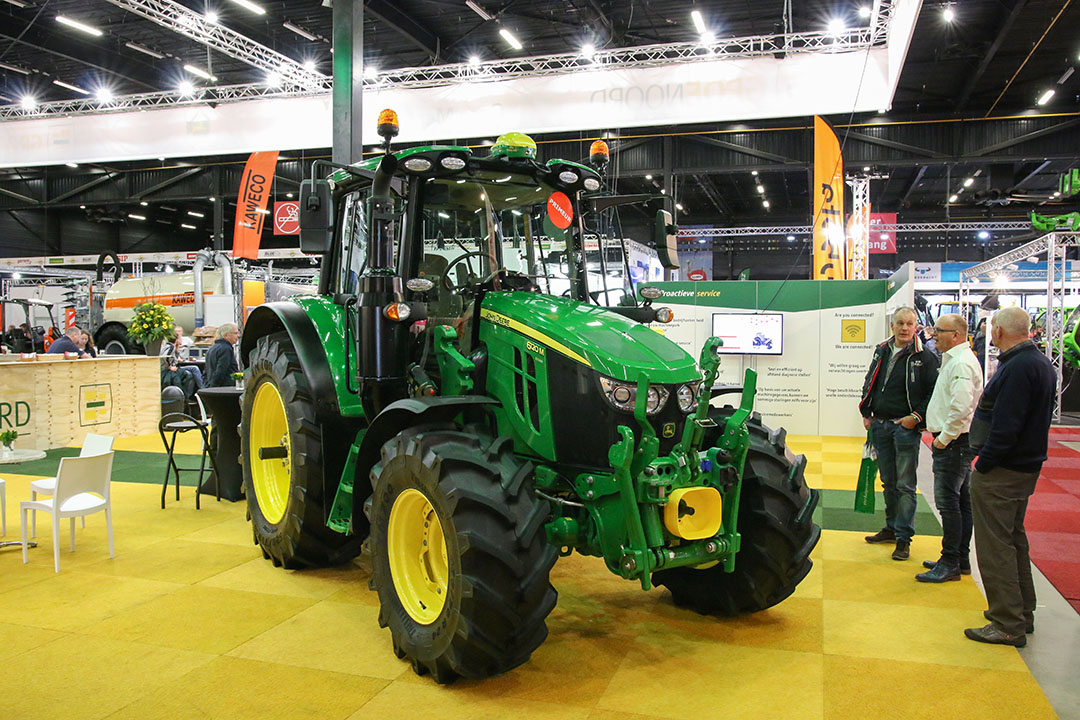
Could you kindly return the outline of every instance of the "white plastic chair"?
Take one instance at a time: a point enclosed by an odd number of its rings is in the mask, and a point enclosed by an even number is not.
[[[70,518],[70,546],[73,553],[75,546],[75,517],[81,517],[104,510],[105,514],[109,552],[110,557],[115,557],[112,523],[110,493],[110,482],[114,453],[110,451],[103,454],[61,459],[57,475],[54,495],[50,499],[23,501],[20,506],[21,535],[23,562],[28,563],[27,512],[39,510],[51,513],[55,571],[59,572],[60,521],[64,518]]]
[[[79,457],[102,454],[112,450],[114,440],[112,437],[88,433],[85,438]],[[31,482],[31,499],[36,500],[39,495],[50,496],[54,494],[56,482],[56,477],[39,479]],[[36,538],[36,511],[31,514],[31,537]],[[85,518],[81,518],[81,524],[85,529]]]

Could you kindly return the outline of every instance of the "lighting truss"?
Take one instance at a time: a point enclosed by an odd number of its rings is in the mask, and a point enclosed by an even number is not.
[[[1031,229],[1030,221],[990,221],[988,222],[955,222],[951,223],[931,222],[884,224],[874,225],[874,232],[974,232],[983,230],[990,231],[1026,231]],[[678,235],[680,240],[691,238],[778,235],[811,235],[812,225],[799,225],[797,226],[759,226],[708,228],[680,228]]]
[[[106,0],[109,2],[228,56],[280,77],[283,83],[310,90],[330,91],[330,78],[316,71],[306,70],[302,64],[219,24],[209,22],[204,16],[170,0]]]
[[[864,280],[868,278],[869,266],[869,250],[870,216],[871,205],[869,197],[870,183],[870,177],[860,176],[848,179],[847,184],[851,187],[852,205],[852,218],[850,242],[850,275],[848,279]]]
[[[530,77],[560,75],[599,69],[611,70],[756,57],[865,51],[885,45],[893,7],[893,0],[878,0],[879,11],[868,27],[849,29],[835,36],[823,31],[788,33],[718,39],[708,46],[695,42],[666,43],[597,51],[590,59],[576,53],[487,61],[475,65],[468,62],[387,70],[363,81],[364,87],[379,90],[446,86],[466,82],[492,82]],[[108,107],[95,102],[66,101],[43,103],[30,112],[18,107],[0,106],[0,119],[90,114],[207,102],[230,102],[268,96],[281,97],[330,93],[332,78],[303,68],[301,64],[224,27],[207,22],[203,16],[169,0],[107,0],[112,3],[218,51],[281,77],[282,86],[268,89],[259,84],[215,88],[213,95],[190,99],[172,91],[116,97]]]

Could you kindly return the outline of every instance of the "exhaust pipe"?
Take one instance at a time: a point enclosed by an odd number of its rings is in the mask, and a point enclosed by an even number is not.
[[[205,323],[205,308],[203,290],[202,272],[208,262],[212,262],[213,258],[210,252],[205,250],[200,250],[196,255],[196,259],[193,268],[195,328],[202,327]]]

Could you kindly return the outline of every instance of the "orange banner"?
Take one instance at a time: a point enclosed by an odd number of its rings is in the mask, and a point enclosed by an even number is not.
[[[820,117],[814,116],[814,156],[813,211],[814,215],[812,279],[846,279],[845,268],[847,258],[844,221],[844,189],[843,166],[840,144],[831,125]]]
[[[257,259],[264,222],[268,214],[267,207],[279,151],[270,152],[253,152],[246,163],[242,177],[238,197],[234,233],[233,258],[242,258]]]

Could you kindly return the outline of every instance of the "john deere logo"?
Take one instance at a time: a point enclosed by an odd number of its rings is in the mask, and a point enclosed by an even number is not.
[[[665,423],[662,428],[662,433],[663,437],[668,438],[672,438],[675,434],[675,423]]]
[[[842,319],[841,340],[842,343],[865,343],[866,331],[866,323],[865,319]]]

